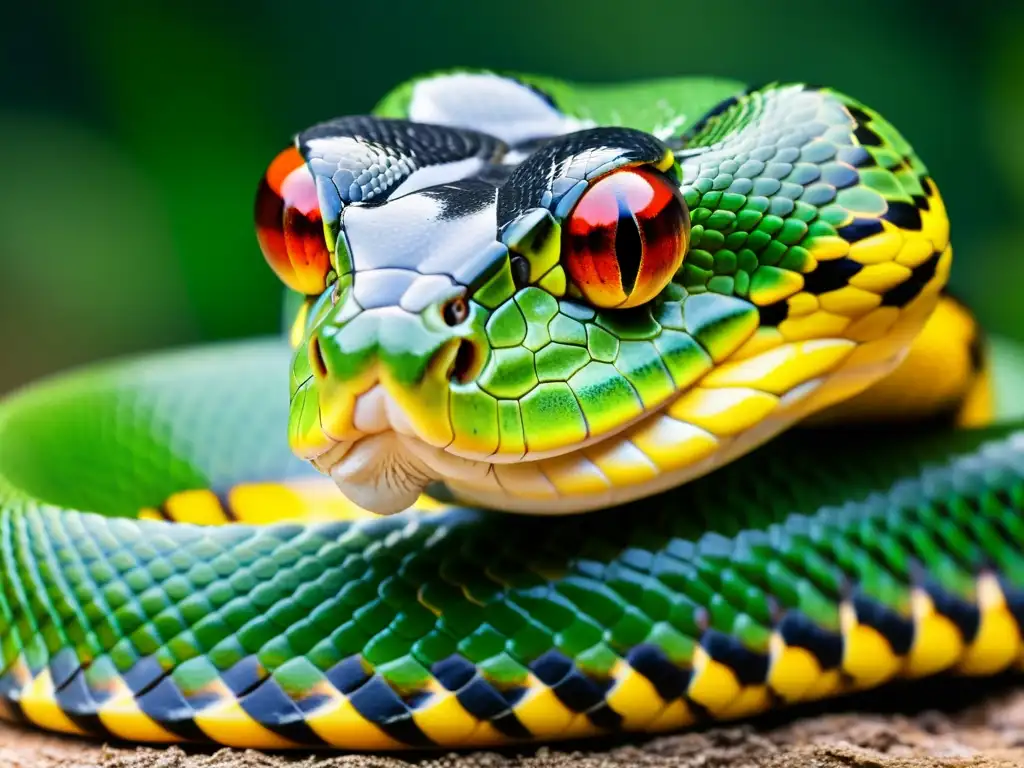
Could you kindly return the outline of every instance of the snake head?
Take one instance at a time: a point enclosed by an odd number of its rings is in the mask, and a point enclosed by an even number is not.
[[[849,267],[849,244],[823,224],[811,235],[806,220],[790,225],[759,200],[751,178],[729,199],[717,188],[726,167],[739,179],[740,152],[719,137],[728,109],[699,128],[719,140],[707,149],[674,151],[651,134],[630,128],[584,128],[510,145],[499,137],[458,127],[376,118],[343,118],[308,129],[271,165],[257,198],[258,233],[267,260],[288,286],[307,296],[292,369],[290,439],[294,452],[331,476],[350,499],[370,510],[386,514],[406,508],[432,483],[443,482],[459,499],[504,510],[550,513],[581,511],[650,494],[710,470],[817,410],[850,396],[892,370],[927,316],[948,270],[948,256],[914,292],[919,308],[863,322],[853,335],[845,330],[878,309],[883,297],[869,286],[838,300],[828,312],[806,285],[829,259],[820,277],[832,282]],[[761,256],[739,240],[760,241]],[[753,174],[769,169],[759,160]]]

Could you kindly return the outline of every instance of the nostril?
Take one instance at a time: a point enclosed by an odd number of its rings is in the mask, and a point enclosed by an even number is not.
[[[461,339],[449,373],[449,379],[453,379],[463,384],[470,382],[478,374],[478,354],[474,343],[467,339]]]
[[[319,337],[317,335],[313,335],[309,342],[308,351],[309,361],[314,375],[319,379],[325,379],[328,375],[327,365],[324,359]]]

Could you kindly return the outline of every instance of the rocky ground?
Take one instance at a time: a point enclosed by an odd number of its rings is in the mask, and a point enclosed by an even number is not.
[[[271,768],[488,768],[639,767],[648,768],[766,768],[801,766],[812,768],[916,768],[924,766],[991,768],[998,766],[1024,766],[1024,687],[1020,678],[985,682],[954,680],[945,678],[838,702],[825,712],[804,710],[749,724],[657,738],[582,744],[517,751],[390,757],[289,754],[270,755],[234,750],[137,749],[127,745],[104,745],[43,735],[33,731],[0,725],[0,768]]]

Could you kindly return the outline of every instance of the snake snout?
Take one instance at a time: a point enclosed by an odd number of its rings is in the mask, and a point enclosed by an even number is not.
[[[401,195],[385,206],[349,207],[344,220],[345,267],[330,302],[320,302],[293,371],[292,444],[294,452],[332,475],[348,496],[375,510],[393,509],[429,480],[467,472],[466,463],[493,455],[499,448],[497,401],[482,388],[494,356],[487,327],[492,307],[477,300],[476,289],[508,264],[508,248],[495,238],[495,188],[486,185]],[[410,222],[424,223],[422,232]]]
[[[292,445],[294,452],[330,475],[349,498],[374,511],[393,511],[408,504],[430,480],[469,470],[447,453],[456,443],[465,442],[463,426],[478,387],[477,382],[490,358],[482,310],[465,296],[465,289],[446,278],[414,278],[402,287],[403,275],[371,273],[373,280],[363,273],[309,332],[299,353],[303,372],[292,400]],[[494,446],[473,444],[469,448],[485,456]],[[361,297],[359,287],[368,281],[378,289]]]
[[[459,338],[451,341],[437,349],[429,363],[429,367],[444,366],[446,380],[454,383],[467,384],[473,381],[480,373],[486,352],[478,341],[468,338]],[[325,356],[319,335],[313,334],[307,343],[307,353],[311,370],[315,379],[319,381],[329,380],[333,374]]]

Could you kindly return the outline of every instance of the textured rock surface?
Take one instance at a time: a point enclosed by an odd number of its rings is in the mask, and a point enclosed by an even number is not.
[[[464,768],[560,768],[565,765],[598,768],[637,766],[648,768],[780,768],[785,765],[824,768],[916,768],[926,766],[988,768],[1024,765],[1024,691],[1020,679],[990,683],[944,679],[833,704],[831,713],[817,714],[803,711],[787,718],[652,739],[600,744],[593,743],[513,752],[390,757],[309,755],[305,754],[271,755],[235,750],[208,751],[139,749],[122,745],[104,745],[46,735],[0,724],[0,768],[294,768]]]

